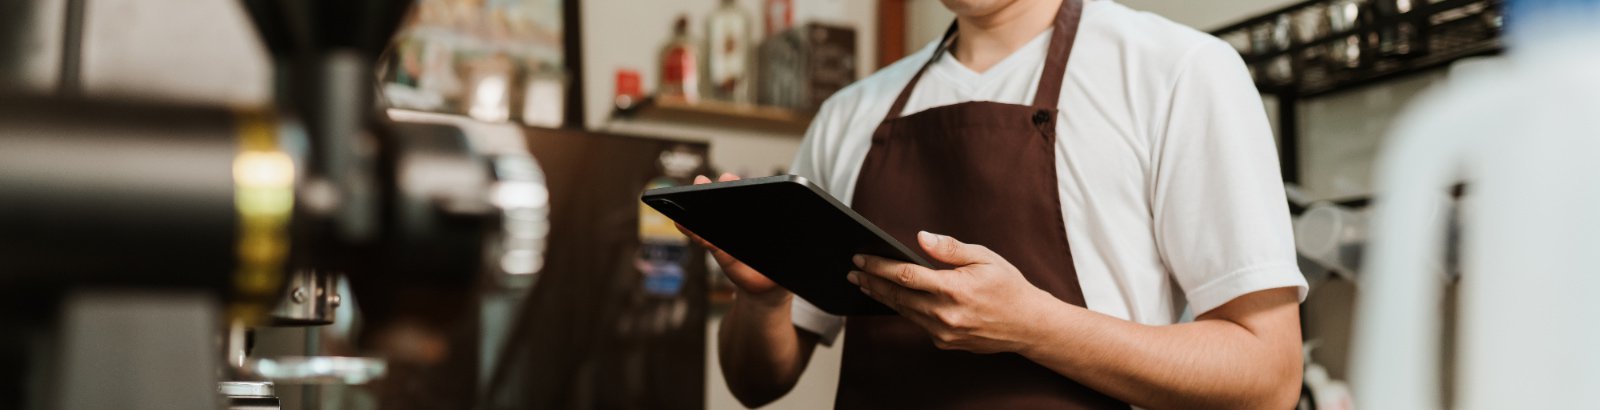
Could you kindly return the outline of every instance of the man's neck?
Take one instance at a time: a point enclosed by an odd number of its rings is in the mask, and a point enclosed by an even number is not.
[[[1018,0],[986,14],[970,16],[958,16],[958,34],[952,54],[963,65],[976,72],[985,72],[1050,27],[1063,0]]]

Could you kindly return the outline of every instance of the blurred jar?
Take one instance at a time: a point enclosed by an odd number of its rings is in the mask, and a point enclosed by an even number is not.
[[[1292,46],[1292,20],[1289,14],[1279,14],[1271,24],[1271,43],[1275,51],[1286,51]],[[1293,65],[1290,55],[1285,54],[1272,59],[1268,64],[1268,78],[1274,82],[1282,84],[1291,82],[1294,77]]]
[[[1329,28],[1332,33],[1345,33],[1356,29],[1362,15],[1361,11],[1364,4],[1363,0],[1335,0],[1330,2],[1328,7]],[[1337,64],[1347,68],[1359,67],[1362,54],[1360,36],[1356,34],[1351,34],[1342,41],[1337,41],[1330,44],[1329,55]]]
[[[1367,230],[1367,217],[1362,213],[1326,202],[1320,202],[1310,206],[1294,223],[1295,245],[1300,254],[1347,279],[1353,279],[1360,266],[1361,249],[1366,240]]]
[[[1318,41],[1325,39],[1330,33],[1329,29],[1328,6],[1324,3],[1316,3],[1293,12],[1295,42],[1306,47],[1296,56],[1300,62],[1300,76],[1303,82],[1309,82],[1325,76],[1329,50],[1327,43]]]
[[[1411,55],[1418,47],[1414,47],[1417,28],[1409,20],[1399,18],[1413,9],[1413,2],[1418,0],[1376,0],[1373,4],[1374,13],[1376,18],[1385,21],[1400,20],[1389,23],[1384,23],[1377,31],[1376,35],[1377,43],[1375,48],[1381,56],[1389,57]]]

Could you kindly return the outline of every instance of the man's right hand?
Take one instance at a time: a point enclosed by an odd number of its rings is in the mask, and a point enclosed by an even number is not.
[[[767,277],[696,235],[681,225],[677,225],[679,230],[693,240],[710,251],[722,270],[738,289],[738,297],[766,304],[783,304],[789,301],[790,293]],[[724,173],[718,178],[719,182],[733,181],[741,179],[732,173]],[[699,185],[713,182],[704,175],[695,177],[694,184]]]

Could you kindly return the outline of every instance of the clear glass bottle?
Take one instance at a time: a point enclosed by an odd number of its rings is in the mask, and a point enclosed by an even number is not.
[[[754,20],[744,9],[740,8],[735,0],[722,0],[721,5],[708,16],[706,38],[708,96],[714,99],[738,103],[750,103],[750,84],[753,71],[750,58],[752,46],[751,36]]]
[[[765,21],[765,35],[769,37],[788,29],[792,26],[792,20],[793,0],[766,0],[766,5],[763,11],[763,17]]]
[[[679,98],[691,102],[697,101],[699,91],[697,61],[697,53],[693,42],[687,32],[688,21],[686,16],[680,16],[675,23],[673,36],[662,48],[660,54],[660,84],[657,95],[666,98]]]

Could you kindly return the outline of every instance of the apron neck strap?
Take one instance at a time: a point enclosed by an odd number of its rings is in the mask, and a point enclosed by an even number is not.
[[[911,92],[919,82],[921,78],[928,68],[942,56],[953,43],[957,31],[957,21],[952,22],[929,59],[922,65],[909,82],[898,95],[885,117],[885,122],[899,117],[908,101]]]
[[[1063,0],[1053,25],[1052,37],[1033,103],[1034,107],[1041,109],[1054,109],[1058,107],[1060,92],[1065,77],[1067,64],[1074,46],[1082,12],[1082,0]]]
[[[1075,42],[1082,11],[1082,0],[1063,0],[1055,19],[1045,65],[1035,95],[1033,106],[1043,109],[1052,109],[1057,107],[1061,88],[1065,74],[1065,69]],[[930,57],[919,69],[899,94],[886,115],[885,120],[891,120],[899,117],[909,99],[911,93],[929,67],[945,54],[953,44],[958,30],[957,22],[953,21]]]

